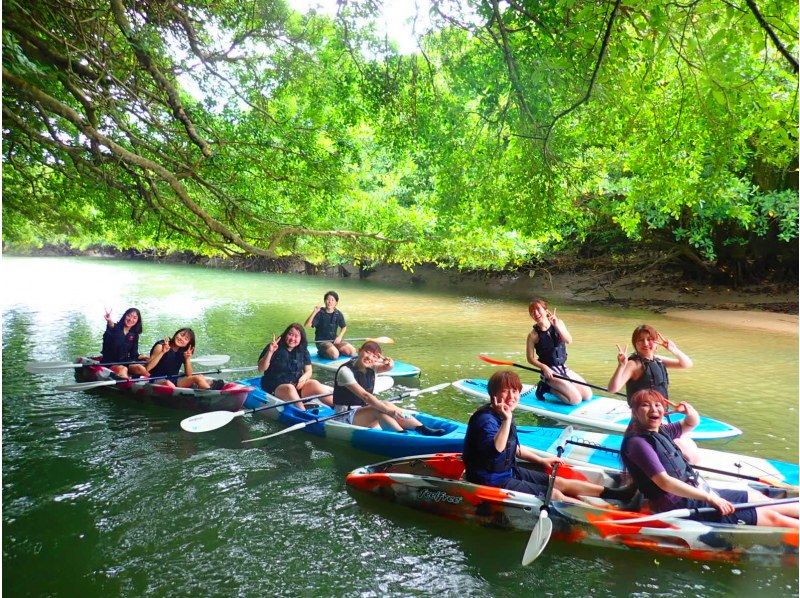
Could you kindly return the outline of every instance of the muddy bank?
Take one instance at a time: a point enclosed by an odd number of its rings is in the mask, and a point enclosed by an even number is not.
[[[24,253],[33,256],[80,255],[101,258],[142,260],[166,263],[184,263],[224,269],[309,275],[333,278],[356,278],[403,287],[419,286],[428,289],[491,297],[515,298],[523,300],[541,296],[552,302],[591,303],[646,309],[673,317],[714,321],[735,326],[741,325],[766,330],[798,331],[798,287],[796,282],[772,283],[734,287],[687,279],[678,271],[667,267],[642,268],[617,262],[583,267],[580,261],[552,261],[545,265],[504,272],[447,270],[428,265],[415,266],[411,271],[395,265],[381,265],[368,268],[352,265],[318,266],[297,258],[268,259],[255,257],[241,258],[210,258],[188,253],[160,254],[156,252],[120,251],[106,248],[92,248],[83,252],[58,246]],[[11,255],[23,254],[12,250]]]

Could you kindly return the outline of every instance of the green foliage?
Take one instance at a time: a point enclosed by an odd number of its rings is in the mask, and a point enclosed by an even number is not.
[[[374,3],[346,3],[336,20],[293,12],[281,1],[259,0],[243,10],[239,2],[122,2],[122,16],[85,0],[62,5],[26,5],[12,0],[3,6],[4,124],[3,233],[6,243],[38,245],[56,240],[82,246],[94,243],[215,254],[299,255],[313,262],[395,262],[409,267],[424,261],[464,268],[507,268],[591,241],[665,244],[695,252],[711,264],[733,248],[773,238],[772,251],[792,252],[797,235],[797,78],[747,6],[705,0],[684,5],[645,0],[617,4],[572,0],[516,0],[509,5],[473,0],[471,14],[459,3],[439,3],[439,22],[420,40],[422,52],[400,56],[373,32]],[[786,0],[764,0],[759,9],[788,52],[797,55],[797,5]],[[52,105],[31,94],[20,81],[53,99]]]

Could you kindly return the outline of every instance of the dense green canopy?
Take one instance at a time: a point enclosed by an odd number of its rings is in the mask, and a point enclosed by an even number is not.
[[[518,265],[560,249],[629,250],[632,243],[662,248],[713,269],[740,268],[756,252],[764,265],[797,254],[797,2],[784,0],[700,0],[680,4],[658,0],[443,0],[431,2],[431,28],[419,34],[419,52],[403,56],[374,30],[380,2],[339,1],[335,17],[292,12],[282,1],[48,0],[32,3],[9,0],[3,3],[3,241],[17,245],[57,242],[271,257],[297,255],[316,262],[433,262],[452,266],[500,268]]]

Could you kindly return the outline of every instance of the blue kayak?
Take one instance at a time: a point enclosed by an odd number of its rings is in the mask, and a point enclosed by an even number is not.
[[[311,359],[313,365],[322,369],[335,372],[341,365],[353,358],[345,355],[335,359],[327,359],[318,356],[317,346],[309,344],[308,349]],[[394,360],[394,367],[389,371],[383,373],[394,378],[419,376],[421,370],[417,367],[402,361]]]
[[[344,423],[335,418],[302,428],[305,432],[346,443],[355,448],[371,453],[393,457],[442,452],[462,452],[466,428],[464,424],[422,413],[409,410],[420,422],[431,428],[441,428],[448,431],[444,436],[425,436],[411,430],[400,433],[376,428],[365,428]],[[288,405],[263,411],[265,415],[287,426],[303,423],[334,414],[333,410],[326,406],[318,406],[304,411]],[[244,408],[255,408],[267,405],[276,405],[283,402],[260,388],[260,377],[249,378],[251,386],[255,387],[247,396]]]
[[[612,398],[595,395],[590,399],[575,405],[565,404],[552,394],[546,393],[545,400],[538,399],[535,394],[535,386],[524,384],[518,409],[527,411],[565,423],[613,432],[624,432],[630,421],[630,410],[626,401]],[[696,440],[707,440],[727,438],[742,435],[741,430],[726,423],[705,417],[701,417],[699,425],[691,432],[691,437]],[[489,400],[487,389],[487,379],[461,379],[452,385],[465,394],[485,401]],[[669,421],[678,422],[685,418],[683,414],[674,413],[669,415]]]

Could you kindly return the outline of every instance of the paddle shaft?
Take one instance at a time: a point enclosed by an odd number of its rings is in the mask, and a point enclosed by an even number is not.
[[[671,518],[686,518],[698,514],[702,514],[718,512],[715,507],[694,507],[671,510],[649,516],[630,519],[615,519],[611,521],[603,522],[621,525],[635,524],[653,521],[659,521]],[[788,498],[778,499],[760,502],[752,502],[733,504],[734,511],[737,511],[748,508],[757,508],[798,502],[800,499],[796,498]]]
[[[80,390],[84,388],[88,389],[106,386],[112,386],[123,383],[128,383],[145,382],[149,383],[155,380],[161,380],[176,377],[186,377],[178,374],[176,375],[166,375],[146,378],[124,379],[118,380],[98,381],[74,384],[56,388],[66,388],[69,390]],[[226,369],[218,368],[214,370],[193,373],[192,375],[203,375],[219,373],[226,373],[250,371],[255,367],[245,367],[243,368],[230,368]]]
[[[319,423],[345,415],[349,411],[343,411],[328,416],[293,425],[286,429],[276,433],[242,441],[245,443],[253,442],[287,433],[307,427],[314,424]],[[420,390],[409,391],[385,400],[387,402],[395,402],[407,398],[429,392],[433,392],[449,386],[449,382]]]
[[[722,475],[739,478],[751,481],[773,485],[758,477],[704,466],[690,464],[692,468],[712,473],[716,473]],[[621,454],[619,450],[602,446],[588,442],[573,440],[567,440],[567,443],[617,454]]]
[[[573,379],[559,374],[553,373],[554,377],[577,384],[582,385],[605,392],[609,392],[608,389],[600,386],[594,385],[590,383]],[[503,362],[503,365],[508,365],[522,369],[542,374],[542,370],[534,367],[512,362]],[[624,393],[617,392],[612,394],[628,398]],[[493,360],[498,362],[501,360]]]

